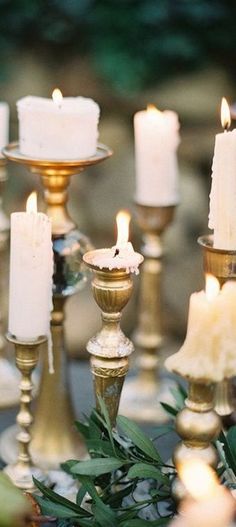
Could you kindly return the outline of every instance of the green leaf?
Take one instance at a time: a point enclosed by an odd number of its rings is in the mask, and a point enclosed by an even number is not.
[[[38,489],[42,492],[43,496],[47,498],[53,502],[64,506],[73,511],[76,515],[80,514],[84,516],[90,516],[90,514],[86,511],[77,505],[66,498],[63,497],[44,485],[43,483],[34,478],[33,479],[33,480]],[[37,502],[38,495],[34,494],[34,496]]]
[[[76,515],[75,511],[70,510],[62,505],[58,504],[55,504],[54,502],[41,498],[43,497],[37,496],[37,502],[39,505],[42,512],[42,514],[55,517],[58,518],[66,518],[68,519],[77,517],[80,518],[80,515]]]
[[[86,475],[95,477],[111,472],[120,468],[124,465],[124,461],[119,460],[116,458],[95,458],[88,460],[79,462],[71,468],[71,473],[74,474]]]
[[[132,441],[136,447],[137,447],[149,457],[160,463],[162,462],[160,456],[157,451],[152,442],[135,423],[130,420],[124,416],[118,416],[117,421],[118,426],[121,428],[125,435],[127,435]]]
[[[229,446],[231,450],[232,456],[234,457],[234,461],[236,465],[236,426],[232,426],[228,431],[227,435],[227,439]]]
[[[225,453],[226,461],[227,462],[229,467],[231,468],[235,475],[236,477],[236,460],[235,460],[233,452],[231,451],[231,447],[226,435],[225,435],[223,431],[222,431],[219,436],[218,441],[219,441],[223,444],[223,448]]]
[[[132,482],[131,484],[126,486],[126,487],[119,491],[116,490],[116,492],[108,497],[108,499],[106,499],[106,503],[107,503],[113,507],[120,507],[124,498],[125,497],[129,496],[134,489],[134,483]]]
[[[162,483],[169,485],[169,479],[167,475],[163,474],[162,473],[159,469],[155,467],[145,463],[137,463],[131,467],[128,472],[127,477],[130,479],[136,478],[143,479],[154,479]]]
[[[178,413],[178,409],[177,409],[166,403],[162,402],[160,402],[161,405],[168,414],[172,416],[176,417],[176,416]]]
[[[86,487],[85,489],[82,485],[77,493],[76,498],[76,504],[80,506],[83,500],[86,493]]]
[[[106,456],[112,457],[114,453],[113,449],[110,443],[110,442],[103,440],[90,439],[86,441],[86,443],[89,453],[95,453],[97,457],[102,454]]]
[[[92,506],[92,511],[96,520],[101,527],[107,526],[105,527],[113,527],[117,524],[116,520],[117,518],[115,512],[107,505],[106,505],[102,502],[95,502],[97,503]]]
[[[79,421],[75,421],[75,425],[80,434],[86,439],[90,438],[89,437],[89,428],[88,424],[85,424]]]
[[[98,399],[102,416],[104,417],[106,423],[107,429],[114,453],[116,456],[116,452],[115,445],[112,433],[112,427],[108,412],[106,405],[102,397],[98,396]]]
[[[138,519],[127,520],[127,521],[121,523],[121,527],[158,527],[164,525],[165,525],[170,522],[170,517],[164,518],[166,517],[162,517],[162,518],[153,521],[141,519],[138,518]]]
[[[60,465],[63,471],[64,470],[66,473],[71,474],[71,468],[78,463],[78,460],[69,460],[65,462]]]

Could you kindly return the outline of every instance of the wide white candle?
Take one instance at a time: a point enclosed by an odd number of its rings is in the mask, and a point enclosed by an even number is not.
[[[60,160],[67,159],[81,159],[90,157],[95,155],[97,147],[98,131],[98,125],[100,110],[98,104],[91,99],[82,97],[65,97],[63,98],[59,90],[54,90],[54,98],[50,99],[46,98],[31,96],[24,97],[17,102],[17,106],[19,122],[19,144],[20,152],[27,156],[39,158]]]
[[[229,250],[236,250],[236,158],[236,129],[230,132],[227,130],[230,125],[230,112],[226,100],[222,99],[221,119],[223,128],[225,128],[224,132],[216,135],[214,154],[212,169],[212,183],[210,197],[209,228],[214,230],[213,239],[214,248]]]
[[[132,243],[128,241],[129,235],[129,229],[130,215],[125,211],[120,211],[117,215],[116,219],[117,225],[117,240],[116,245],[110,248],[100,249],[87,253],[84,258],[86,262],[96,266],[101,269],[106,269],[110,270],[119,269],[125,269],[127,273],[133,273],[138,274],[139,270],[139,266],[143,260],[143,256],[140,254],[134,251]]]
[[[236,299],[236,282],[230,281],[225,284],[219,292],[219,282],[211,275],[207,278],[206,291],[201,291],[197,293],[193,293],[190,298],[187,334],[184,344],[178,352],[168,358],[165,363],[167,369],[177,373],[184,377],[199,380],[215,382],[219,382],[226,378],[236,375],[236,315],[235,311]]]
[[[37,212],[31,211],[28,204],[27,212],[18,212],[11,214],[11,233],[10,266],[9,309],[9,332],[18,339],[28,341],[34,340],[43,335],[48,335],[49,331],[50,315],[52,304],[52,286],[53,258],[51,236],[51,221],[45,214]],[[33,210],[38,210],[34,206]]]
[[[5,102],[0,102],[0,157],[3,157],[1,153],[2,148],[6,146],[8,144],[9,140],[9,105]]]
[[[177,162],[177,148],[179,144],[179,125],[177,113],[170,111],[161,112],[151,105],[144,111],[140,111],[135,114],[134,119],[135,149],[136,173],[136,201],[141,204],[152,206],[168,206],[177,204],[179,200],[178,169]]]
[[[212,468],[207,465],[198,457],[187,460],[178,467],[178,474],[188,493],[188,495],[179,506],[179,515],[171,522],[170,527],[227,527],[232,524],[236,508],[236,503],[229,490],[220,484],[215,473]]]

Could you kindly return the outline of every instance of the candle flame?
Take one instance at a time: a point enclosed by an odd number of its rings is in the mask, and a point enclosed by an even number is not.
[[[158,111],[158,108],[153,104],[148,104],[147,107],[147,113],[150,115],[154,115],[159,114],[161,113],[159,109]]]
[[[231,124],[231,122],[230,109],[226,99],[223,96],[221,104],[221,123],[224,130],[228,130]]]
[[[55,88],[52,94],[52,98],[54,102],[54,103],[59,104],[62,102],[63,98],[62,91],[61,93],[60,89],[56,88],[56,90]]]
[[[116,246],[118,247],[123,245],[128,242],[129,236],[129,229],[130,217],[131,219],[129,212],[128,212],[124,210],[120,210],[116,217],[117,229],[117,241]]]
[[[193,458],[181,463],[178,467],[178,474],[180,479],[184,485],[189,494],[196,500],[201,501],[206,500],[215,495],[219,484],[216,474],[212,468],[201,460],[202,459]]]
[[[34,190],[29,196],[26,203],[26,211],[29,213],[37,213],[37,194]]]
[[[208,301],[212,301],[218,296],[220,289],[220,284],[217,278],[214,276],[210,274],[206,274],[206,284],[205,288],[206,296]]]

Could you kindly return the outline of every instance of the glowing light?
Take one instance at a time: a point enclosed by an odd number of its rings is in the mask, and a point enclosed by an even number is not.
[[[216,277],[211,274],[207,274],[206,277],[206,296],[208,301],[210,302],[215,299],[218,295],[220,290],[220,284]]]
[[[195,499],[199,501],[203,501],[208,499],[216,494],[219,484],[216,474],[212,468],[201,460],[202,459],[193,458],[186,461],[178,466],[178,471],[179,477],[189,494]]]
[[[223,96],[221,104],[221,121],[222,127],[226,130],[228,130],[231,124],[231,122],[230,109],[226,99]]]
[[[117,241],[116,246],[119,247],[127,243],[129,239],[129,230],[130,216],[129,212],[122,210],[117,214],[116,218],[117,228]]]
[[[29,196],[26,203],[26,211],[29,213],[37,213],[37,194],[34,190]]]
[[[52,98],[54,102],[54,103],[59,104],[62,102],[63,98],[63,96],[61,92],[57,87],[56,90],[55,88],[52,94]]]

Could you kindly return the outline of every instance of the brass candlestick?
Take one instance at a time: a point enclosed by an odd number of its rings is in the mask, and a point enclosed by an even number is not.
[[[6,357],[5,350],[6,352],[6,343],[4,335],[4,313],[7,308],[6,304],[7,294],[6,286],[7,280],[9,232],[10,228],[9,220],[3,209],[3,202],[2,195],[7,178],[6,159],[0,157],[0,258],[1,262],[0,267],[1,272],[0,283],[0,304],[1,308],[0,315],[0,380],[1,378],[0,387],[0,409],[8,408],[19,403],[19,391],[18,387],[19,381],[19,376],[16,368]]]
[[[221,286],[228,280],[236,280],[236,251],[217,249],[213,247],[213,237],[210,235],[206,235],[199,238],[198,241],[203,250],[203,266],[204,272],[214,275],[219,281]],[[218,384],[216,390],[216,403],[215,408],[217,412],[223,419],[224,424],[232,425],[236,423],[235,404],[235,396],[231,379],[222,381],[224,382]]]
[[[21,341],[9,334],[7,338],[9,342],[14,343],[15,347],[15,352],[16,364],[22,376],[20,384],[21,395],[20,396],[20,409],[17,418],[17,422],[20,428],[17,438],[19,447],[19,452],[17,462],[13,465],[6,466],[4,470],[12,480],[15,485],[23,490],[34,491],[34,484],[32,478],[32,474],[39,478],[39,471],[33,463],[31,458],[30,451],[31,435],[30,431],[33,420],[30,404],[32,400],[32,391],[33,385],[31,379],[31,375],[38,362],[39,346],[46,341],[46,337],[40,337],[36,340],[29,342]]]
[[[9,160],[25,165],[32,173],[41,175],[44,188],[44,194],[47,207],[47,213],[52,220],[52,232],[54,256],[53,297],[54,308],[51,325],[52,333],[54,359],[57,370],[55,374],[51,376],[48,372],[48,367],[44,367],[40,390],[39,401],[36,411],[34,428],[35,432],[34,439],[32,443],[32,455],[43,467],[54,468],[67,459],[84,456],[84,446],[78,435],[74,435],[73,426],[74,416],[67,381],[66,357],[64,343],[64,308],[66,299],[84,286],[86,279],[85,270],[82,260],[82,256],[91,246],[89,240],[82,234],[77,229],[67,210],[68,190],[71,176],[80,173],[87,167],[97,164],[111,156],[112,152],[105,146],[99,144],[95,155],[87,159],[58,161],[54,160],[34,159],[20,154],[17,142],[13,143],[4,149],[4,154]],[[47,433],[47,441],[45,441],[45,429]]]
[[[123,392],[121,402],[121,412],[133,419],[148,422],[163,422],[169,418],[160,405],[160,401],[171,401],[170,383],[174,387],[174,382],[167,379],[161,381],[158,369],[159,363],[159,355],[163,340],[161,324],[161,280],[163,249],[162,235],[173,219],[175,206],[158,207],[141,205],[137,203],[136,210],[137,222],[143,234],[143,243],[141,251],[145,258],[141,271],[137,327],[134,333],[134,342],[140,352],[137,358],[138,370],[138,376],[127,380]]]
[[[97,407],[99,408],[98,395],[103,398],[108,409],[111,422],[114,426],[119,406],[121,393],[125,377],[128,371],[129,363],[128,358],[134,349],[132,342],[125,336],[120,327],[121,313],[122,310],[128,302],[132,293],[133,285],[131,275],[124,269],[115,269],[99,268],[93,264],[94,256],[100,251],[90,251],[84,255],[84,261],[89,268],[93,271],[92,291],[96,302],[102,311],[102,328],[98,334],[89,340],[87,347],[88,352],[91,354],[91,369],[93,374],[95,395]]]

